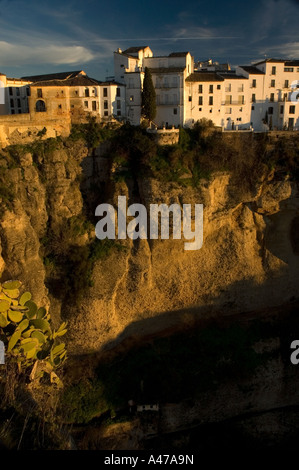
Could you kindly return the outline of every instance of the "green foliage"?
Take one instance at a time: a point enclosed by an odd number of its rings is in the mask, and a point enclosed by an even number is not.
[[[98,122],[95,116],[89,115],[88,118],[87,123],[73,124],[71,131],[70,138],[72,140],[76,140],[83,139],[86,143],[89,149],[95,148],[103,141],[108,139],[112,136],[113,132],[110,128]]]
[[[156,115],[156,95],[154,87],[150,70],[146,66],[145,68],[142,96],[141,102],[142,112],[143,116],[150,121],[154,119]]]
[[[37,137],[43,137],[47,132],[47,131],[46,127],[42,127],[44,128],[38,132],[37,133]]]
[[[6,355],[9,360],[17,363],[19,372],[26,373],[29,369],[33,370],[34,366],[40,364],[39,376],[46,374],[50,375],[51,382],[60,385],[60,381],[54,370],[62,365],[66,358],[66,351],[64,343],[59,343],[57,338],[62,336],[67,332],[66,327],[66,323],[62,323],[57,330],[52,330],[50,314],[43,307],[39,308],[31,299],[31,295],[28,291],[20,295],[21,281],[6,281],[0,285],[0,336],[6,346]]]
[[[93,418],[102,414],[109,410],[109,404],[104,397],[104,388],[103,384],[99,379],[89,380],[85,379],[76,384],[73,384],[66,388],[61,399],[61,412],[66,422],[74,423],[87,423]]]

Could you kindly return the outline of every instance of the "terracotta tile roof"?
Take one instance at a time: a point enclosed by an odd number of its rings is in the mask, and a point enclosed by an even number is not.
[[[222,81],[224,80],[220,75],[215,72],[205,72],[201,71],[203,72],[195,72],[190,75],[186,78],[186,82],[212,82]]]
[[[101,85],[102,82],[99,81],[86,76],[80,75],[76,77],[63,80],[43,80],[35,82],[30,86],[38,86],[40,87],[45,86],[57,86],[61,87],[66,86],[94,86]]]
[[[260,74],[264,75],[264,72],[263,72],[256,67],[254,66],[240,66],[243,70],[250,74]]]
[[[220,75],[225,79],[229,79],[229,80],[233,79],[237,79],[248,80],[248,78],[244,76],[240,75],[238,75],[235,73],[233,73],[219,72],[219,76]]]
[[[21,77],[21,78],[28,81],[35,82],[45,81],[52,80],[65,80],[69,78],[73,78],[78,76],[81,75],[85,76],[86,75],[84,71],[81,70],[77,71],[62,72],[50,74],[40,75]]]
[[[190,52],[173,52],[169,54],[169,57],[184,57]]]
[[[257,65],[268,62],[271,63],[278,63],[285,62],[285,59],[278,59],[268,58],[270,59],[265,59],[255,63],[252,65]]]
[[[149,67],[150,72],[153,73],[163,74],[168,73],[172,73],[183,72],[185,69],[185,67],[168,67],[162,68],[164,67],[157,68],[153,68]]]
[[[299,66],[299,60],[288,60],[286,61],[285,62],[285,66]]]
[[[137,53],[141,50],[143,50],[147,47],[149,46],[141,46],[139,47],[131,47],[123,51],[124,54],[130,54]]]

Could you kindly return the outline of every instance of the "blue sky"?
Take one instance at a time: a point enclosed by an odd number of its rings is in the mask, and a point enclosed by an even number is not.
[[[113,74],[113,51],[119,47],[125,49],[131,46],[149,45],[156,55],[168,54],[173,51],[190,51],[196,60],[212,58],[221,62],[229,61],[232,65],[247,64],[265,57],[286,58],[299,58],[299,0],[263,0],[247,2],[234,1],[192,0],[185,1],[179,0],[123,1],[115,0],[54,0],[50,1],[36,0],[0,0],[0,72],[15,77],[52,72],[83,69],[89,76],[102,80]]]

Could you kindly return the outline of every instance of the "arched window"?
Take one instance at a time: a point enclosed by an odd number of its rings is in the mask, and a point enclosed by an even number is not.
[[[46,110],[46,106],[44,101],[40,100],[39,99],[36,103],[36,112],[45,112]]]

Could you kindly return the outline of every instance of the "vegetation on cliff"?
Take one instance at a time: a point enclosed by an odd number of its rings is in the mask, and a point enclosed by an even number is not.
[[[138,181],[146,178],[172,184],[176,188],[198,190],[217,172],[229,173],[229,186],[234,188],[234,204],[249,200],[258,183],[271,179],[287,178],[298,182],[299,140],[295,133],[292,138],[282,137],[276,140],[265,134],[256,135],[247,133],[220,134],[210,122],[203,121],[196,124],[192,130],[181,129],[178,145],[160,146],[145,128],[124,125],[116,129],[104,127],[91,119],[88,123],[74,126],[70,137],[35,141],[30,145],[10,146],[0,152],[1,243],[4,279],[18,271],[32,283],[36,292],[43,291],[42,295],[49,296],[56,325],[68,314],[76,316],[82,299],[90,303],[89,290],[94,281],[94,268],[98,260],[105,260],[114,252],[117,265],[117,256],[124,247],[112,240],[96,240],[94,233],[94,216],[95,202],[113,201],[116,187],[128,192],[130,199],[142,198]],[[121,354],[108,361],[102,361],[94,371],[76,381],[67,382],[59,407],[61,420],[68,423],[88,423],[95,417],[126,408],[128,400],[133,398],[136,402],[157,401],[179,401],[187,398],[195,399],[204,391],[214,391],[218,383],[227,378],[234,380],[244,374],[254,374],[258,366],[269,359],[270,354],[257,354],[253,346],[266,332],[259,333],[256,328],[230,327],[224,331],[216,326],[199,331],[194,330],[164,338],[155,338],[142,345],[129,347]],[[4,315],[7,310],[1,311],[0,320],[4,328],[9,327],[8,341],[27,324],[11,350],[21,353],[27,361],[29,352],[39,354],[40,339],[53,340],[53,331],[36,326],[31,322],[48,318],[25,318],[30,309]],[[116,273],[113,282],[120,283],[122,275],[130,297],[137,291],[139,275],[146,288],[148,272],[141,269],[131,254],[139,248],[134,246],[125,269],[131,269],[132,283],[126,273]],[[85,305],[81,312],[81,329],[87,335],[82,339],[88,346],[90,338],[87,333],[96,330],[96,322],[103,321],[108,332],[111,327],[109,315],[99,309],[88,318],[91,308]],[[291,234],[294,252],[298,254],[298,218],[291,224]],[[104,303],[113,292],[108,284],[104,286],[96,284]],[[98,165],[99,161],[107,166],[107,177],[100,179]],[[90,174],[83,169],[85,159],[90,159],[94,165]],[[22,333],[27,334],[31,326],[39,330],[32,338],[23,338]],[[105,151],[98,157],[94,148],[105,142]],[[114,327],[119,320],[121,330],[125,322],[113,312]],[[170,293],[170,298],[176,287],[174,281]],[[23,257],[20,263],[17,255],[20,251]],[[22,231],[25,238],[19,239]],[[31,340],[22,344],[23,339]]]

